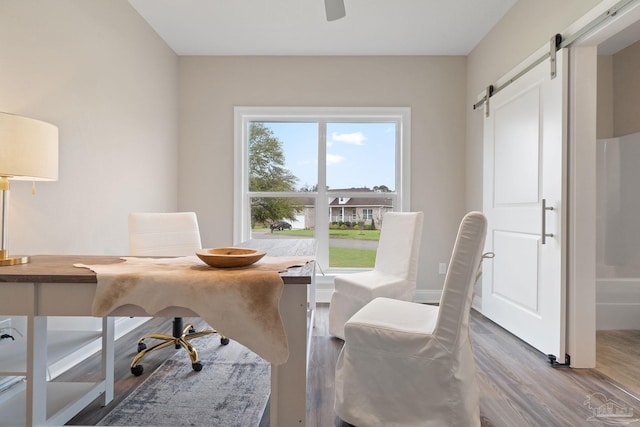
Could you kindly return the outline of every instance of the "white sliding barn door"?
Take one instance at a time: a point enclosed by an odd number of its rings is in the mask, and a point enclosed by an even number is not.
[[[487,250],[495,253],[495,257],[490,263],[486,262],[483,270],[482,307],[483,314],[545,354],[556,355],[559,363],[565,363],[565,288],[564,265],[565,245],[566,129],[567,76],[565,60],[566,52],[557,51],[557,76],[551,80],[550,59],[546,60],[490,98],[489,111],[484,124],[484,211],[488,219]]]

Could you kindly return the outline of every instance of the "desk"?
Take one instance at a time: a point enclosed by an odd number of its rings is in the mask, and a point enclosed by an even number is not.
[[[75,263],[92,264],[119,262],[120,257],[98,256],[33,256],[29,264],[0,268],[0,314],[4,316],[27,316],[26,380],[26,425],[62,425],[94,399],[102,395],[104,405],[113,399],[113,347],[114,324],[112,317],[103,318],[102,346],[102,359],[104,380],[96,384],[79,383],[72,392],[76,399],[71,403],[60,402],[62,395],[59,391],[51,392],[50,388],[59,385],[46,382],[47,316],[91,316],[91,309],[97,282],[95,273],[87,269],[72,267]],[[304,267],[292,269],[281,275],[285,284],[280,303],[280,312],[288,339],[290,355],[286,364],[271,367],[271,427],[305,426],[306,410],[307,315],[307,285],[312,283],[313,267],[312,263]],[[157,317],[197,317],[196,313],[186,308],[171,307],[155,315]],[[139,307],[128,306],[115,309],[109,316],[151,316]]]

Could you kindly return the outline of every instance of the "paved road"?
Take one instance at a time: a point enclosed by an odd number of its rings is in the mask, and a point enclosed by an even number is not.
[[[376,250],[378,246],[378,241],[351,239],[344,239],[330,238],[330,246],[335,247],[346,247],[362,249],[372,249]],[[281,234],[277,232],[271,233],[267,230],[254,230],[252,233],[252,238],[257,239],[297,239],[302,238],[299,236],[293,236]]]

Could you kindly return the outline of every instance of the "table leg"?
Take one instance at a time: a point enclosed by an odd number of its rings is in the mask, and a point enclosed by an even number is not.
[[[115,322],[114,317],[104,317],[102,320],[102,371],[105,383],[105,391],[102,397],[102,405],[105,406],[113,400],[114,394],[114,362]]]
[[[307,355],[306,366],[307,372],[309,369],[310,358],[311,352],[311,344],[313,336],[313,332],[315,327],[315,317],[317,304],[316,295],[317,290],[316,283],[316,263],[314,263],[313,271],[311,277],[311,283],[309,287],[308,305],[307,346]]]
[[[302,426],[306,425],[306,386],[307,310],[307,286],[301,285],[285,285],[280,303],[280,310],[287,336],[289,348],[289,358],[285,364],[277,366],[271,365],[271,377],[270,422],[271,427],[281,427]]]
[[[47,406],[47,323],[47,317],[29,315],[27,318],[27,342],[26,405],[26,426],[45,425],[47,416],[46,410]]]

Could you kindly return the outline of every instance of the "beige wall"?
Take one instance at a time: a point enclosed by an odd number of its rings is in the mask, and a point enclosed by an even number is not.
[[[613,89],[613,136],[622,136],[637,132],[640,132],[640,42],[637,42],[613,55],[613,81],[612,85]]]
[[[624,49],[612,55],[598,55],[598,71],[597,138],[603,138],[619,137],[640,131],[640,72],[640,40]]]
[[[58,0],[52,3],[33,0],[3,0],[0,4],[0,39],[8,41],[0,44],[0,110],[50,121],[60,127],[60,181],[40,184],[38,196],[30,197],[28,183],[13,184],[10,246],[14,252],[119,253],[126,251],[126,213],[135,210],[196,210],[201,220],[204,245],[231,244],[233,213],[233,106],[408,106],[412,108],[412,209],[426,212],[419,286],[423,289],[441,289],[443,277],[437,274],[437,263],[448,261],[459,220],[467,210],[482,208],[482,113],[471,110],[477,94],[594,6],[600,0],[520,0],[467,57],[177,57],[124,0]]]
[[[613,55],[599,55],[597,65],[597,113],[596,134],[597,138],[610,138],[614,136],[614,131],[613,127],[614,123],[613,117],[614,113],[614,98],[613,75]]]
[[[601,0],[519,0],[505,15],[502,19],[473,50],[467,58],[467,98],[466,113],[467,117],[466,156],[467,160],[466,195],[466,209],[482,209],[482,125],[483,115],[481,111],[474,111],[471,107],[477,100],[478,94],[484,91],[487,86],[494,83],[548,42],[554,34],[561,33],[575,21],[601,2]]]
[[[444,276],[437,273],[438,262],[448,262],[459,223],[464,213],[465,151],[465,77],[466,61],[464,57],[181,57],[179,61],[180,163],[179,207],[197,210],[200,218],[204,245],[226,245],[232,243],[233,203],[233,110],[235,106],[409,106],[412,110],[412,150],[411,157],[412,179],[412,209],[426,212],[420,262],[419,289],[441,289]]]
[[[51,122],[59,127],[59,181],[38,184],[38,195],[31,197],[30,183],[18,182],[12,184],[9,232],[9,247],[12,253],[55,253],[126,254],[128,250],[127,231],[127,214],[135,210],[171,210],[177,207],[177,57],[125,0],[63,0],[49,1],[27,0],[1,0],[0,8],[0,111],[15,113]]]

